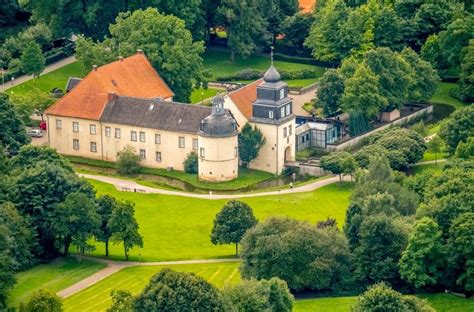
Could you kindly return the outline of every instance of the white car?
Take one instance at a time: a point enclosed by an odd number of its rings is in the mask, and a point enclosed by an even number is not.
[[[39,138],[43,137],[43,133],[41,129],[31,129],[27,132],[28,134],[28,135],[35,138]]]

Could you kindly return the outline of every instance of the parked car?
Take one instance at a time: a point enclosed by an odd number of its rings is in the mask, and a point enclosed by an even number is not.
[[[44,121],[44,120],[39,123],[39,128],[44,131],[45,131],[47,130],[46,121]]]
[[[27,132],[31,137],[38,138],[43,137],[43,133],[41,129],[31,129]]]

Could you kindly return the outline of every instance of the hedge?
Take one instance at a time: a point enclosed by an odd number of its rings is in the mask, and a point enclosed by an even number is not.
[[[245,69],[238,72],[232,74],[215,77],[217,81],[225,81],[246,80],[255,80],[260,78],[264,76],[264,72],[253,69]],[[281,78],[284,80],[302,79],[317,78],[319,77],[317,70],[307,69],[301,69],[303,70],[289,71],[280,71]]]

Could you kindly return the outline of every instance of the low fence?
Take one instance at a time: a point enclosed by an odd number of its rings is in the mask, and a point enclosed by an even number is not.
[[[334,145],[328,144],[326,149],[329,151],[340,151],[356,145],[363,139],[375,133],[396,125],[399,125],[407,123],[414,119],[416,119],[426,115],[429,115],[433,113],[433,105],[429,105],[417,111],[412,114],[402,117],[387,124],[379,127],[373,130],[358,136],[339,143]]]

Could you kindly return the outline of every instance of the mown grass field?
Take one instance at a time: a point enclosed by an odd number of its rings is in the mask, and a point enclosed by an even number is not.
[[[201,88],[194,90],[191,95],[190,100],[192,104],[201,104],[201,102],[205,100],[215,96],[218,92],[219,90],[218,89],[210,88],[207,89]]]
[[[202,277],[214,285],[219,288],[237,283],[240,279],[240,274],[238,270],[239,263],[219,263],[215,264],[174,265],[170,266],[147,266],[126,268],[118,272],[90,287],[64,300],[64,311],[81,311],[85,312],[90,311],[104,311],[110,306],[111,302],[110,292],[115,289],[126,290],[130,291],[134,294],[138,294],[148,283],[151,277],[162,269],[167,267],[176,271],[193,272]]]
[[[294,312],[307,312],[311,311],[326,312],[350,312],[352,307],[357,301],[357,297],[337,297],[333,298],[327,298],[309,299],[299,300],[294,303]],[[441,293],[443,294],[435,294],[419,295],[418,297],[425,299],[437,312],[463,312],[474,311],[474,300],[462,298],[453,295]]]
[[[140,231],[144,238],[144,249],[135,248],[130,252],[131,260],[157,261],[232,257],[235,251],[233,245],[213,245],[210,241],[210,234],[215,216],[228,200],[208,200],[166,195],[119,192],[112,185],[96,181],[90,180],[96,189],[98,194],[107,194],[120,199],[130,200],[136,204],[135,214],[140,226]],[[300,193],[277,196],[267,196],[241,199],[252,207],[255,215],[261,222],[270,216],[286,216],[315,223],[316,221],[325,219],[330,216],[335,218],[342,227],[352,186],[348,183],[340,184],[336,183],[308,193]],[[110,252],[113,259],[123,260],[123,250],[121,245],[111,245]],[[104,247],[102,243],[96,243],[96,249],[93,254],[99,256],[104,255]]]
[[[81,263],[78,263],[75,258],[59,258],[51,263],[47,264],[38,265],[28,270],[15,275],[17,282],[10,293],[8,305],[16,307],[22,302],[28,299],[29,295],[34,291],[40,289],[45,289],[53,292],[57,292],[64,289],[89,276],[105,267],[105,264],[100,263],[93,261],[85,260]]]

